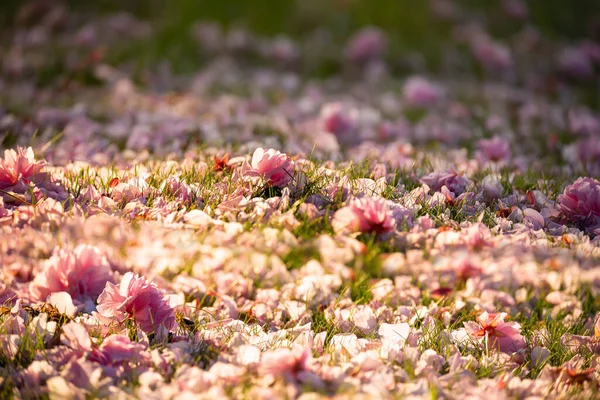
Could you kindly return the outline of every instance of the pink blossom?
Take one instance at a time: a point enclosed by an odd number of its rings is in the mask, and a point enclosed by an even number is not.
[[[586,79],[592,77],[594,72],[592,63],[587,53],[583,49],[576,47],[566,47],[558,56],[558,64],[561,71],[569,76],[569,77],[579,79]]]
[[[126,335],[109,335],[98,348],[93,350],[89,358],[90,360],[105,366],[112,366],[133,362],[139,358],[147,348],[143,343],[132,342]]]
[[[489,69],[496,70],[503,70],[509,68],[512,64],[512,57],[509,48],[502,44],[494,41],[487,37],[479,37],[472,42],[472,51],[476,59],[484,66]]]
[[[343,104],[335,102],[336,103],[328,103],[323,106],[320,112],[320,122],[321,128],[325,131],[333,134],[337,137],[342,137],[348,134],[354,130],[356,124],[354,116]]]
[[[427,175],[421,179],[421,182],[429,186],[434,191],[441,191],[442,187],[446,186],[449,191],[457,195],[463,193],[471,182],[470,180],[457,172],[453,167],[444,172],[434,172]]]
[[[346,232],[351,233],[355,232],[370,233],[375,233],[379,234],[389,232],[393,230],[396,222],[386,200],[382,198],[366,197],[361,198],[356,198],[350,201],[348,205],[335,212],[333,219],[332,224],[336,232]]]
[[[176,325],[174,310],[169,304],[168,300],[164,293],[153,283],[148,282],[145,278],[128,271],[123,277],[121,283],[116,285],[108,281],[103,291],[99,296],[97,309],[101,317],[116,319],[121,322],[127,317],[133,318],[145,332],[151,332],[161,325],[169,329],[174,329]]]
[[[584,40],[579,46],[587,55],[590,60],[597,65],[600,64],[600,44],[596,42],[589,40]]]
[[[579,108],[577,109],[572,109],[568,111],[568,123],[569,131],[575,134],[595,136],[600,134],[600,119],[588,110],[583,108]]]
[[[587,177],[580,177],[572,184],[566,187],[561,195],[558,196],[559,210],[569,221],[584,223],[585,226],[592,230],[600,228],[600,182],[595,179]]]
[[[312,354],[311,349],[307,347],[296,346],[292,349],[280,348],[262,353],[260,369],[265,373],[277,376],[284,376],[290,378],[296,378],[299,373],[307,370],[308,364],[312,358]]]
[[[277,36],[270,45],[268,52],[271,57],[278,62],[285,64],[291,63],[295,61],[298,57],[300,52],[297,45],[289,38],[285,36]]]
[[[439,89],[426,79],[419,77],[410,77],[405,83],[402,90],[402,94],[403,98],[408,105],[412,107],[429,107],[433,106],[439,102],[441,98],[441,93]]]
[[[502,4],[505,11],[508,15],[514,18],[519,19],[523,19],[527,18],[528,13],[528,9],[526,3],[522,0],[503,0]]]
[[[92,351],[92,343],[89,334],[83,325],[75,322],[70,322],[62,326],[62,333],[60,337],[61,343],[69,347],[74,350],[78,350],[83,352]]]
[[[485,339],[487,347],[491,349],[498,349],[502,352],[511,353],[518,351],[525,347],[525,341],[520,332],[521,328],[520,324],[513,322],[504,322],[504,318],[508,315],[506,313],[490,314],[484,312],[477,317],[477,322],[465,322],[465,330],[473,337],[477,339]]]
[[[285,154],[273,149],[264,150],[262,147],[255,150],[252,158],[251,165],[252,169],[244,171],[244,175],[251,176],[261,176],[268,185],[273,186],[285,186],[292,181],[294,173],[294,162]]]
[[[478,147],[483,157],[488,160],[497,162],[507,160],[510,156],[510,146],[509,142],[505,139],[499,136],[495,136],[490,139],[483,139],[478,142]]]
[[[5,150],[4,155],[4,159],[0,159],[0,189],[5,189],[17,184],[20,180],[27,184],[31,181],[35,179],[37,174],[41,172],[45,165],[45,161],[36,161],[34,156],[33,149],[30,147],[26,149],[19,147],[15,150]]]
[[[382,57],[386,47],[386,39],[382,31],[374,27],[366,27],[357,32],[348,42],[345,52],[348,59],[353,62],[367,62]]]
[[[30,292],[35,299],[44,300],[53,293],[60,292],[67,292],[76,304],[83,304],[87,302],[95,302],[102,291],[106,283],[112,281],[112,273],[110,265],[107,259],[96,247],[86,244],[77,246],[74,250],[62,249],[57,249],[51,258],[45,262],[44,270],[30,283]]]

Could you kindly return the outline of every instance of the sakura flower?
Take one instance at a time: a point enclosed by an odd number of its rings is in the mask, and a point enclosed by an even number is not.
[[[343,138],[353,131],[356,126],[356,117],[352,110],[348,110],[342,103],[326,103],[321,109],[319,119],[320,126],[323,131],[334,134],[338,139]]]
[[[458,195],[463,193],[471,182],[470,180],[457,172],[453,167],[444,172],[434,172],[427,175],[421,179],[421,182],[426,184],[434,191],[441,191],[442,187],[446,186],[450,192]]]
[[[45,301],[50,304],[56,308],[61,314],[64,314],[70,317],[74,317],[76,315],[77,309],[73,303],[71,296],[66,292],[57,292],[50,295]]]
[[[504,161],[510,157],[510,147],[509,142],[505,139],[498,136],[495,136],[490,139],[483,139],[478,142],[478,146],[481,155],[484,160],[488,160],[496,162],[499,161]]]
[[[93,309],[94,303],[102,291],[106,283],[112,281],[112,273],[110,265],[107,259],[96,247],[86,244],[77,246],[74,250],[62,249],[57,249],[51,258],[45,262],[45,269],[31,282],[29,290],[35,300],[44,300],[50,295],[57,292],[65,292],[69,294],[76,305],[88,303],[86,309]]]
[[[98,348],[93,350],[90,356],[90,360],[101,364],[102,365],[118,365],[123,363],[135,361],[141,357],[146,349],[146,346],[142,343],[132,342],[126,335],[109,335]]]
[[[164,293],[153,283],[148,282],[145,278],[128,271],[123,277],[122,282],[116,285],[108,281],[98,300],[98,311],[101,317],[122,321],[126,316],[134,319],[145,332],[152,332],[162,325],[168,329],[174,329],[176,324],[174,311]]]
[[[285,154],[273,149],[264,150],[262,147],[255,150],[252,158],[251,165],[252,169],[246,170],[243,175],[250,176],[261,176],[268,185],[278,187],[285,186],[291,182],[294,174],[294,162]]]
[[[510,67],[513,63],[511,54],[509,48],[502,44],[494,41],[487,37],[479,37],[472,42],[472,51],[476,59],[486,68],[493,70],[504,70]]]
[[[343,232],[352,233],[357,232],[382,234],[393,230],[396,222],[386,200],[382,198],[366,197],[361,198],[356,198],[350,201],[348,205],[335,212],[333,219],[332,224],[336,232]]]
[[[309,347],[304,348],[296,344],[292,349],[284,348],[280,348],[263,353],[260,362],[260,369],[265,373],[277,376],[283,376],[291,378],[295,378],[300,372],[307,370],[308,364],[312,358],[312,353]]]
[[[593,76],[594,71],[593,69],[593,65],[587,53],[583,49],[576,47],[566,47],[558,56],[558,63],[560,70],[571,78],[580,79],[587,79]]]
[[[595,179],[587,177],[580,177],[572,184],[566,187],[561,195],[558,196],[558,207],[563,216],[572,221],[581,223],[591,231],[600,229],[600,182]]]
[[[518,351],[525,347],[525,341],[520,332],[521,328],[520,324],[513,322],[504,322],[504,318],[508,315],[506,313],[490,314],[484,312],[477,317],[477,322],[464,322],[465,328],[468,334],[477,339],[481,339],[486,341],[486,346],[491,349],[498,349],[502,352],[511,353]]]
[[[386,39],[383,33],[378,29],[374,27],[366,27],[356,33],[348,42],[345,52],[348,59],[353,62],[367,62],[381,57],[385,51],[386,45]]]
[[[527,18],[528,14],[528,9],[526,3],[522,0],[503,0],[502,3],[505,12],[510,16],[516,19],[523,19]]]
[[[4,159],[0,159],[0,189],[6,189],[17,184],[21,180],[23,184],[27,184],[36,178],[36,176],[41,172],[45,165],[45,161],[35,161],[33,149],[30,147],[26,149],[19,147],[15,150],[5,150],[4,155]]]
[[[440,90],[426,79],[419,77],[410,77],[405,83],[402,90],[402,95],[404,100],[409,106],[423,108],[434,106],[440,101],[441,97]]]

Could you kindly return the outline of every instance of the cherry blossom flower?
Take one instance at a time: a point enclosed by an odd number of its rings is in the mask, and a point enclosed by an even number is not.
[[[447,187],[448,190],[454,194],[459,195],[463,193],[471,182],[470,180],[457,172],[454,168],[451,168],[443,172],[433,172],[421,178],[421,182],[426,184],[434,191],[441,191],[443,186]]]
[[[352,132],[356,126],[356,115],[341,103],[326,103],[321,109],[319,118],[320,127],[325,131],[333,134],[339,138],[343,138]]]
[[[505,139],[499,136],[495,136],[490,139],[483,139],[478,142],[478,147],[481,153],[480,153],[483,159],[493,161],[495,162],[507,160],[510,156],[510,146],[509,142]]]
[[[421,77],[410,77],[405,83],[402,89],[402,97],[409,106],[414,107],[431,107],[437,104],[441,98],[441,93],[439,89],[427,80]]]
[[[133,362],[140,359],[146,349],[145,345],[141,343],[133,342],[126,335],[111,335],[104,339],[104,340],[100,346],[92,351],[90,355],[90,360],[98,363],[102,365],[118,365]]]
[[[522,0],[503,0],[502,5],[506,13],[510,16],[517,19],[523,19],[527,18],[528,14],[528,9],[526,3]]]
[[[594,75],[593,65],[587,53],[583,49],[576,47],[568,47],[558,54],[558,64],[561,71],[569,76],[569,77],[577,79],[587,79]]]
[[[245,176],[259,176],[263,178],[266,183],[270,186],[282,187],[287,185],[292,181],[294,173],[294,162],[285,154],[273,149],[264,150],[263,148],[257,148],[253,155],[251,163],[251,169],[243,171]]]
[[[511,54],[509,48],[502,44],[494,41],[487,37],[478,37],[477,39],[473,40],[471,45],[474,56],[482,65],[491,70],[504,70],[510,67],[513,63]]]
[[[152,332],[162,325],[168,329],[174,329],[176,324],[174,311],[164,293],[153,283],[149,282],[144,278],[129,271],[123,277],[120,283],[116,285],[108,281],[103,291],[99,296],[97,309],[101,317],[107,318],[121,322],[127,317],[133,318],[145,332]]]
[[[76,304],[85,304],[85,310],[93,309],[95,301],[103,290],[106,283],[113,281],[111,267],[107,259],[101,251],[92,245],[78,245],[73,251],[63,248],[55,250],[52,257],[45,262],[44,270],[31,282],[29,290],[32,296],[38,300],[44,300],[53,293],[60,292],[67,292]]]
[[[350,201],[348,205],[338,210],[334,215],[332,222],[335,232],[341,232],[352,233],[357,232],[382,234],[393,230],[396,222],[386,200],[382,198],[366,197],[361,198],[356,198]]]
[[[285,348],[280,348],[262,353],[260,364],[260,371],[276,376],[285,376],[290,378],[294,378],[300,373],[307,370],[308,365],[312,358],[312,353],[310,348],[304,348],[300,346],[295,346],[291,349]]]
[[[508,315],[506,313],[490,314],[484,312],[477,317],[477,322],[464,322],[466,331],[473,337],[479,340],[485,340],[486,346],[490,349],[498,349],[502,352],[509,353],[513,353],[525,347],[525,341],[520,332],[522,326],[515,322],[504,322],[504,318]]]
[[[5,150],[4,155],[4,159],[0,159],[0,189],[6,189],[17,184],[20,180],[23,184],[27,184],[35,179],[45,166],[45,161],[36,161],[34,156],[33,149],[30,147],[26,149],[19,147],[15,150]]]
[[[572,184],[567,186],[564,190],[562,194],[558,196],[558,207],[561,213],[570,221],[582,223],[590,232],[597,232],[600,228],[600,182],[594,178],[584,177],[580,177]]]
[[[351,38],[347,44],[345,52],[348,59],[353,62],[367,62],[382,57],[386,47],[386,39],[382,31],[374,27],[366,27],[359,31]]]

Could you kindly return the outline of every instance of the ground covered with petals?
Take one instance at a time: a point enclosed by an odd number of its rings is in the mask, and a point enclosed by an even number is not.
[[[494,37],[494,24],[458,2],[437,0],[428,5],[432,20],[449,31],[437,67],[427,65],[428,55],[397,47],[399,39],[380,28],[363,27],[342,38],[319,31],[297,37],[260,35],[249,29],[198,20],[186,34],[195,47],[186,57],[204,60],[195,69],[178,71],[168,63],[136,64],[135,51],[157,40],[159,27],[127,12],[94,17],[68,9],[62,2],[31,1],[20,7],[0,46],[0,319],[0,398],[286,399],[349,398],[596,398],[600,389],[600,119],[596,89],[600,78],[600,41],[551,39],[529,19],[526,1],[495,1],[513,31]]]

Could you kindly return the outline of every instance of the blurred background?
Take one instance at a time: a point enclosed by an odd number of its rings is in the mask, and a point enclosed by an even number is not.
[[[160,60],[167,60],[175,71],[184,72],[198,68],[207,57],[198,48],[198,37],[204,35],[204,40],[210,40],[212,35],[217,47],[217,34],[230,34],[229,45],[236,40],[235,31],[272,38],[282,34],[294,41],[313,39],[343,45],[354,32],[365,26],[373,26],[381,29],[387,39],[387,56],[392,59],[399,54],[410,55],[419,68],[427,68],[433,71],[442,67],[444,48],[456,40],[456,24],[476,24],[484,26],[491,36],[505,41],[526,27],[535,27],[536,32],[554,40],[600,39],[600,1],[594,0],[338,0],[101,0],[90,2],[75,0],[64,1],[44,0],[37,1],[3,0],[0,6],[0,20],[5,34],[17,25],[25,22],[34,23],[52,11],[53,7],[65,7],[87,19],[97,19],[120,12],[126,12],[151,25],[151,32],[134,45],[128,42],[126,47],[114,42],[104,56],[115,62],[133,58],[144,66],[153,64]],[[327,75],[338,71],[339,65],[329,59],[303,70],[318,75]],[[207,26],[197,26],[200,21],[216,23],[219,29],[211,32]],[[240,32],[237,38],[239,46],[246,38]]]
[[[461,148],[473,153],[476,139],[490,138],[501,131],[526,154],[548,155],[548,165],[573,159],[600,165],[600,12],[600,0],[146,0],[3,0],[0,4],[0,144],[5,147],[34,142],[51,143],[70,140],[79,153],[64,155],[63,160],[85,159],[113,144],[112,156],[122,149],[149,150],[160,154],[210,143],[225,144],[268,140],[270,147],[307,151],[316,142],[323,143],[324,152],[355,147],[362,143],[402,141]],[[577,146],[576,151],[565,150],[567,145]],[[330,133],[328,143],[321,132]]]

